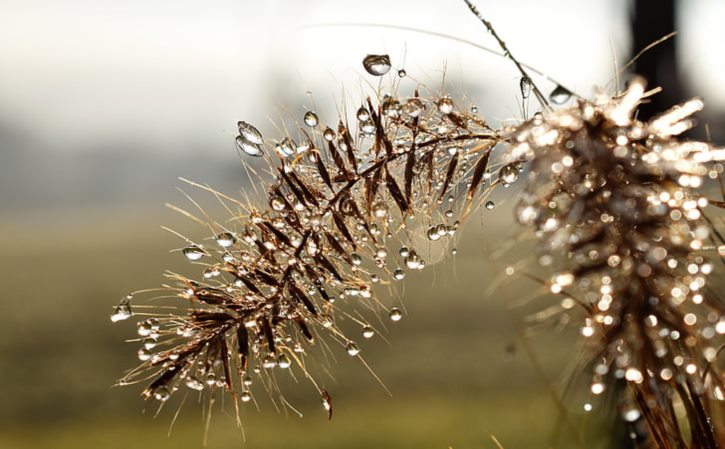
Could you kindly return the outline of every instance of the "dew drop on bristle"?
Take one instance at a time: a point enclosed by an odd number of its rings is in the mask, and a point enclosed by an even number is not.
[[[346,352],[351,356],[355,356],[359,354],[360,350],[358,346],[353,342],[349,342],[346,347]]]
[[[403,78],[407,76],[407,72],[403,69],[399,69],[401,70],[398,70],[398,76],[401,78]]]
[[[550,93],[549,98],[552,103],[559,105],[566,103],[571,98],[572,94],[569,90],[558,84],[555,89]]]
[[[224,248],[226,248],[236,243],[236,237],[231,233],[227,232],[223,232],[214,237],[218,245]]]
[[[324,139],[329,142],[330,142],[334,139],[335,135],[335,132],[330,128],[328,127],[324,130],[323,135]]]
[[[185,247],[182,251],[184,255],[188,260],[192,261],[196,261],[202,258],[205,254],[203,249],[196,245],[192,245]]]
[[[502,167],[499,173],[499,178],[506,184],[512,184],[517,180],[518,176],[519,170],[516,164],[509,164],[503,167]]]
[[[405,277],[405,271],[402,269],[399,268],[394,271],[393,275],[396,280],[403,280]]]
[[[370,74],[376,76],[381,76],[386,74],[391,68],[391,63],[390,59],[388,55],[375,55],[371,54],[366,56],[363,60],[363,65],[366,71]]]
[[[243,121],[238,121],[238,128],[241,136],[249,142],[253,144],[259,145],[263,144],[263,139],[261,134],[257,128],[252,125],[248,123]]]
[[[403,315],[399,308],[393,308],[389,310],[389,317],[392,321],[396,322],[401,320]]]
[[[489,210],[493,209],[495,207],[495,203],[492,201],[487,201],[485,204],[485,208]]]
[[[241,135],[236,137],[235,141],[237,148],[245,154],[250,156],[259,157],[263,156],[263,151],[260,145],[251,142],[246,139]]]
[[[439,100],[437,104],[437,108],[440,113],[444,115],[447,115],[454,111],[453,110],[454,106],[452,101],[450,98],[444,97]]]
[[[131,295],[125,296],[116,307],[113,314],[110,316],[111,322],[116,322],[125,320],[131,317],[133,314],[130,303]]]
[[[282,141],[275,145],[275,150],[281,157],[285,158],[293,156],[295,154],[297,145],[289,137],[285,137]]]
[[[307,111],[304,116],[304,121],[307,126],[312,127],[316,127],[319,123],[319,119],[317,115],[312,111]]]
[[[523,99],[527,99],[530,95],[533,87],[533,84],[530,78],[529,78],[525,76],[520,79],[520,88],[521,94]]]
[[[185,383],[187,387],[193,390],[199,391],[203,390],[204,386],[203,382],[202,382],[197,378],[193,376],[191,376],[187,378],[186,383]]]
[[[280,355],[277,361],[278,366],[283,369],[288,369],[291,365],[291,361],[290,359],[287,355],[284,354]]]
[[[357,111],[356,116],[359,121],[366,121],[370,118],[370,114],[368,110],[368,109],[363,106],[361,106]]]
[[[159,386],[154,392],[154,398],[159,401],[163,402],[167,401],[170,397],[171,394],[168,388],[164,386]]]
[[[251,401],[252,397],[249,391],[245,391],[241,394],[240,398],[242,402],[249,402]]]
[[[368,326],[364,326],[362,330],[362,334],[364,338],[368,339],[372,338],[375,334],[375,333],[372,327]]]

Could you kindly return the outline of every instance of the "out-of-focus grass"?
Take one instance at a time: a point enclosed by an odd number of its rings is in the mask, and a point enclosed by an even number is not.
[[[537,393],[525,391],[505,391],[453,401],[448,397],[433,395],[370,400],[349,398],[339,405],[334,419],[329,423],[320,409],[308,410],[303,418],[279,415],[270,411],[250,414],[244,418],[247,442],[243,447],[241,433],[227,416],[218,416],[212,421],[207,447],[216,448],[244,447],[250,449],[301,448],[328,448],[367,449],[376,447],[395,448],[495,448],[488,435],[493,433],[507,448],[545,447],[554,442],[549,437],[558,420],[552,403]],[[201,419],[180,419],[168,437],[169,416],[153,419],[149,417],[138,418],[132,415],[120,419],[98,416],[62,425],[37,427],[28,425],[5,430],[0,437],[0,448],[81,449],[185,448],[202,446],[203,434]],[[575,434],[570,431],[555,443],[562,447],[575,447],[578,442]],[[598,431],[587,435],[589,447],[597,440]]]
[[[174,237],[156,227],[156,222],[169,225],[196,238],[207,234],[174,215],[140,208],[112,212],[82,210],[59,217],[43,215],[0,221],[0,245],[3,249],[3,324],[0,328],[0,396],[0,448],[82,448],[201,447],[203,428],[198,405],[187,403],[170,439],[165,436],[171,417],[168,409],[157,420],[138,412],[144,407],[136,388],[110,389],[123,370],[135,366],[135,346],[121,342],[133,336],[134,328],[130,321],[112,325],[107,318],[118,297],[133,289],[159,286],[164,268],[197,274],[178,254],[167,251],[182,244]],[[496,289],[490,297],[485,292],[504,265],[485,255],[489,246],[476,217],[458,245],[459,255],[445,263],[408,276],[401,290],[408,315],[399,323],[388,325],[391,348],[380,338],[360,342],[365,358],[396,397],[389,399],[365,368],[341,353],[332,369],[336,379],[323,379],[335,403],[335,419],[327,423],[315,392],[306,384],[286,386],[289,399],[305,413],[304,419],[279,415],[263,397],[261,412],[244,413],[249,448],[402,447],[493,447],[485,432],[494,434],[508,447],[548,447],[559,415],[542,379],[519,349],[512,361],[504,360],[517,335],[504,303],[517,289]],[[568,337],[546,332],[534,341],[542,356],[544,370],[551,379],[572,355]],[[239,447],[240,437],[231,419],[217,413],[210,435],[209,447]],[[483,226],[496,240],[507,235],[510,213],[502,210],[497,221]],[[578,413],[582,406],[575,401],[564,406]],[[515,287],[526,293],[536,286],[524,283]],[[576,431],[564,429],[567,438],[575,438]],[[509,254],[513,261],[525,255]]]

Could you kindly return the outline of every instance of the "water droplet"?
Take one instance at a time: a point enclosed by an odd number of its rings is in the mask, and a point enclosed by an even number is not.
[[[440,239],[441,235],[438,232],[437,226],[432,226],[428,228],[427,233],[427,238],[432,241],[436,241]]]
[[[352,261],[353,264],[357,266],[361,265],[362,261],[362,258],[360,254],[356,253],[352,253],[350,257]]]
[[[270,354],[263,359],[262,363],[262,367],[266,369],[271,369],[277,366],[277,362]]]
[[[243,121],[238,121],[238,128],[241,136],[249,142],[253,144],[259,145],[263,144],[263,139],[261,134],[256,127],[248,123]]]
[[[550,93],[549,98],[552,103],[559,105],[566,103],[571,98],[572,94],[569,90],[558,84],[555,89]]]
[[[297,145],[289,137],[285,137],[282,141],[275,145],[275,151],[281,156],[285,158],[295,155]]]
[[[506,184],[512,184],[517,180],[519,171],[517,164],[512,163],[502,167],[499,173],[499,178]]]
[[[423,265],[422,261],[415,251],[410,251],[408,255],[405,259],[405,265],[410,269],[422,269],[424,265]]]
[[[392,321],[396,322],[401,320],[403,315],[399,308],[393,308],[389,310],[389,317]]]
[[[223,232],[214,237],[218,245],[224,248],[226,248],[236,243],[236,237],[231,233],[227,232]]]
[[[357,111],[356,116],[359,121],[366,121],[370,118],[370,114],[367,108],[363,106],[361,106]]]
[[[410,98],[403,104],[402,109],[405,114],[413,118],[418,117],[425,109],[425,107],[421,100],[417,98]]]
[[[246,386],[251,386],[253,383],[253,381],[251,377],[247,375],[245,375],[243,379],[243,384]]]
[[[252,397],[249,391],[243,391],[241,395],[240,396],[241,401],[243,402],[247,402],[251,401]]]
[[[408,247],[404,246],[402,247],[401,247],[399,251],[399,255],[402,257],[407,257],[410,253],[410,251]]]
[[[154,398],[159,401],[163,402],[167,401],[170,397],[170,393],[169,389],[165,386],[160,386],[155,389],[154,394]]]
[[[236,136],[235,142],[239,150],[246,154],[250,156],[259,157],[263,156],[263,151],[260,145],[250,142],[242,136]]]
[[[376,76],[380,76],[385,75],[389,71],[391,67],[391,63],[390,59],[388,55],[378,55],[368,54],[363,60],[363,65],[366,71],[372,75]]]
[[[204,250],[200,247],[196,245],[192,245],[185,247],[182,251],[184,255],[188,260],[192,261],[196,261],[202,258],[205,254]]]
[[[405,278],[405,273],[403,269],[399,268],[394,271],[393,275],[396,280],[401,280]]]
[[[382,106],[383,114],[389,117],[396,118],[400,116],[402,109],[400,103],[397,99],[392,97],[387,97],[383,102]]]
[[[315,127],[319,124],[319,119],[317,115],[312,111],[307,111],[304,116],[304,121],[307,126],[311,127]]]
[[[452,101],[450,98],[444,97],[439,100],[437,104],[438,111],[442,114],[446,115],[451,113],[453,110],[454,106]]]
[[[401,78],[403,78],[407,76],[407,72],[403,69],[399,69],[401,70],[398,70],[398,76]]]
[[[386,217],[388,213],[388,209],[387,205],[383,202],[377,202],[373,204],[372,209],[373,215],[377,218],[384,218]]]
[[[110,316],[111,322],[116,322],[125,320],[132,316],[133,314],[130,303],[131,295],[125,296],[116,307],[114,313]]]
[[[527,99],[530,95],[532,90],[533,84],[530,78],[526,76],[525,76],[520,79],[520,89],[522,96],[523,99]]]
[[[140,350],[139,348],[137,355],[140,361],[147,361],[151,359],[152,354],[149,350],[145,348],[141,348]]]
[[[364,328],[363,326],[362,333],[363,337],[367,339],[372,338],[375,334],[374,330],[373,328],[369,326],[365,326]]]
[[[347,344],[346,349],[347,353],[351,356],[355,356],[359,354],[361,352],[360,351],[359,347],[352,341]]]
[[[328,127],[324,130],[323,135],[324,139],[329,142],[333,141],[333,140],[335,136],[335,131]]]
[[[191,389],[198,391],[199,391],[203,390],[204,386],[204,384],[197,378],[193,376],[191,376],[187,378],[186,382],[186,386]]]
[[[460,147],[454,146],[447,148],[447,151],[450,156],[454,156],[456,154],[460,151]]]
[[[489,200],[485,204],[485,208],[489,210],[493,209],[495,207],[495,203],[494,202]]]
[[[280,355],[277,361],[279,367],[283,369],[286,369],[290,367],[291,363],[291,361],[287,355],[283,354],[281,355]]]
[[[371,120],[367,120],[360,122],[360,130],[364,133],[362,134],[370,135],[374,134],[376,129],[373,121]]]
[[[270,205],[274,211],[281,211],[285,209],[286,205],[285,201],[284,200],[281,196],[273,196],[270,200]]]

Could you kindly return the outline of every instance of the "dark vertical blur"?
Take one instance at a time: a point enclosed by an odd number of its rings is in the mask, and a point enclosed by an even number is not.
[[[633,71],[647,79],[649,88],[659,86],[663,88],[663,93],[653,96],[650,103],[642,105],[639,110],[639,119],[648,119],[654,114],[662,111],[683,100],[684,93],[678,73],[676,48],[674,39],[668,39],[645,53],[636,61]],[[675,31],[676,15],[676,0],[635,0],[633,14],[631,22],[632,38],[631,58],[653,42]]]

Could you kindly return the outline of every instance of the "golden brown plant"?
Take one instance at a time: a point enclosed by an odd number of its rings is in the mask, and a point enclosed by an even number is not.
[[[445,95],[383,95],[365,100],[350,124],[345,116],[334,126],[325,126],[313,110],[306,113],[297,131],[271,145],[251,123],[240,122],[236,144],[243,157],[265,159],[273,175],[266,188],[266,205],[242,202],[195,183],[215,196],[226,207],[232,220],[217,222],[203,213],[182,212],[207,227],[215,242],[209,246],[188,239],[182,254],[203,271],[197,280],[169,272],[163,295],[175,297],[176,304],[157,308],[138,323],[141,365],[127,374],[119,383],[150,382],[142,396],[165,403],[177,389],[200,393],[211,404],[219,394],[230,394],[239,416],[239,402],[255,401],[255,392],[266,391],[287,405],[275,377],[280,370],[310,381],[331,418],[332,400],[317,376],[326,353],[338,346],[352,357],[361,357],[355,336],[345,334],[337,322],[347,320],[358,324],[363,339],[378,333],[369,318],[382,310],[397,322],[403,312],[378,300],[373,286],[403,280],[406,271],[426,266],[409,236],[422,226],[429,242],[451,239],[472,210],[482,204],[496,186],[514,184],[523,172],[524,191],[519,199],[515,217],[538,238],[542,252],[555,258],[561,271],[541,282],[552,295],[562,295],[561,309],[579,329],[591,356],[591,394],[598,396],[625,382],[616,400],[630,408],[625,420],[644,419],[652,447],[714,449],[722,442],[725,390],[720,356],[725,333],[724,302],[707,280],[724,268],[717,256],[725,241],[705,214],[708,207],[725,203],[707,198],[705,186],[722,175],[725,150],[679,137],[694,124],[691,116],[703,107],[696,98],[645,123],[635,120],[637,106],[648,97],[643,80],[635,77],[623,94],[586,100],[559,86],[550,94],[553,108],[474,6],[467,1],[521,72],[521,93],[525,100],[532,91],[544,110],[519,124],[498,130]],[[388,55],[367,55],[362,65],[373,76],[385,76],[392,66]],[[132,316],[130,297],[123,300],[112,317],[115,322]],[[684,409],[685,420],[678,419],[677,408]]]

